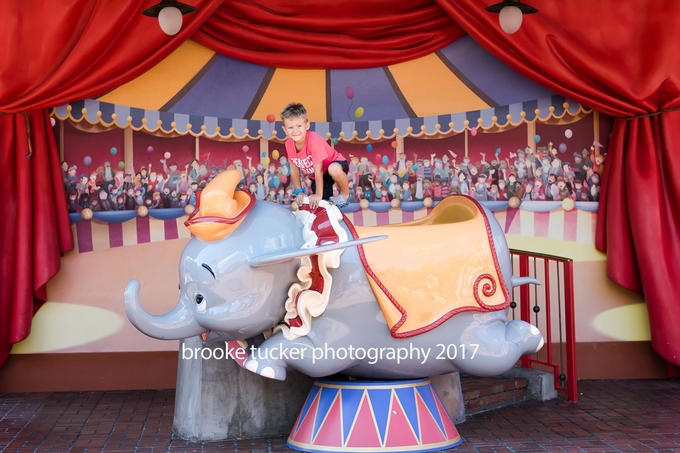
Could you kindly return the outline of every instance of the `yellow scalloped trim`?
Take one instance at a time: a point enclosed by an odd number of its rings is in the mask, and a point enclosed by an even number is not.
[[[554,106],[550,106],[547,115],[541,118],[541,109],[535,109],[535,118],[530,121],[526,119],[526,112],[521,111],[519,121],[514,122],[511,114],[506,115],[507,123],[499,126],[497,116],[492,117],[492,124],[488,126],[482,126],[483,118],[478,118],[477,126],[472,126],[468,120],[463,121],[461,129],[457,129],[453,122],[449,123],[450,130],[442,133],[440,124],[435,124],[435,131],[430,133],[426,132],[426,126],[422,125],[416,134],[411,126],[407,127],[406,134],[400,135],[398,128],[394,128],[391,134],[387,135],[382,128],[379,132],[379,136],[373,137],[370,131],[366,131],[366,137],[358,138],[358,131],[354,130],[349,138],[344,132],[340,132],[337,140],[349,143],[369,144],[396,138],[398,136],[420,138],[442,138],[466,132],[475,127],[479,130],[489,133],[496,133],[517,127],[523,124],[537,122],[554,125],[571,124],[592,113],[593,109],[587,109],[580,105],[576,113],[569,112],[569,102],[563,103],[564,111],[561,115],[556,115]],[[147,124],[147,118],[142,118],[142,127],[136,127],[131,124],[132,119],[129,115],[126,119],[126,126],[120,126],[117,121],[117,115],[112,113],[112,122],[108,123],[103,120],[101,111],[97,111],[97,122],[92,122],[86,118],[87,108],[82,109],[82,118],[76,119],[72,113],[72,105],[66,105],[67,114],[63,117],[58,115],[55,108],[51,111],[51,116],[63,121],[69,121],[77,124],[84,121],[89,124],[102,126],[106,128],[130,128],[136,131],[143,131],[154,135],[175,136],[189,135],[222,141],[253,140],[263,138],[273,141],[283,143],[285,138],[278,138],[276,129],[271,131],[273,137],[263,137],[263,130],[258,130],[256,135],[251,135],[248,129],[244,129],[242,135],[238,135],[232,126],[227,135],[223,135],[219,126],[215,128],[215,134],[208,134],[204,125],[199,133],[194,133],[191,129],[191,124],[187,123],[187,132],[178,132],[176,122],[171,122],[171,130],[161,129],[162,121],[158,119],[154,127]],[[332,134],[328,131],[326,138],[331,140]]]

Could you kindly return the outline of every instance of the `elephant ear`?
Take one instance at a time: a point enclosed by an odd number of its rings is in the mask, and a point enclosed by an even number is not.
[[[201,192],[197,209],[191,215],[185,223],[190,232],[202,241],[216,241],[224,238],[236,228],[254,205],[255,199],[252,195],[243,191],[236,191],[236,188],[243,175],[237,170],[228,170],[215,177]]]

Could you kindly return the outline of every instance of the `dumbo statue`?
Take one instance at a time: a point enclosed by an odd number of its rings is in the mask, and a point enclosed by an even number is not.
[[[539,282],[527,277],[513,277],[511,257],[502,229],[492,214],[469,196],[451,196],[444,199],[425,217],[401,224],[370,227],[355,226],[336,207],[325,202],[313,210],[306,203],[295,212],[273,203],[258,202],[247,192],[234,190],[242,175],[236,171],[223,172],[201,192],[199,206],[185,223],[194,236],[185,247],[179,263],[180,293],[178,305],[169,313],[155,317],[144,311],[139,300],[140,283],[134,279],[126,286],[125,299],[127,317],[143,334],[160,339],[181,339],[201,335],[206,345],[221,345],[248,370],[269,378],[284,380],[288,366],[315,378],[339,373],[357,378],[380,379],[418,378],[459,371],[480,376],[495,376],[509,370],[522,355],[537,353],[544,341],[538,329],[522,321],[506,319],[513,286]]]

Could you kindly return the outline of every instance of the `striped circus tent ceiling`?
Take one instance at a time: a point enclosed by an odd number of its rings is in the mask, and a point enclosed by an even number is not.
[[[362,140],[394,137],[396,127],[398,136],[458,132],[470,127],[503,128],[538,119],[548,121],[553,118],[566,122],[575,121],[586,111],[579,105],[553,93],[520,76],[488,53],[472,39],[465,36],[437,52],[417,59],[389,66],[366,69],[344,70],[283,69],[260,66],[219,55],[191,40],[187,41],[162,62],[138,78],[96,99],[74,102],[56,109],[56,117],[106,126],[129,127],[155,132],[201,135],[217,138],[274,138],[283,136],[280,122],[269,123],[266,118],[272,114],[278,121],[278,114],[287,103],[295,101],[305,104],[313,130],[336,137]],[[346,93],[349,86],[355,92],[351,100]],[[360,106],[364,114],[357,118],[355,114]]]

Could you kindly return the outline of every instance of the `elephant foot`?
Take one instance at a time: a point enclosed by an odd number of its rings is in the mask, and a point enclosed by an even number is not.
[[[536,353],[544,346],[544,339],[538,328],[533,325],[523,321],[514,320],[507,323],[505,339],[506,341],[518,344],[523,352],[522,355],[528,355]]]
[[[258,360],[252,356],[244,362],[244,367],[250,371],[257,374],[268,378],[282,381],[286,379],[286,368],[277,365],[266,360]]]

